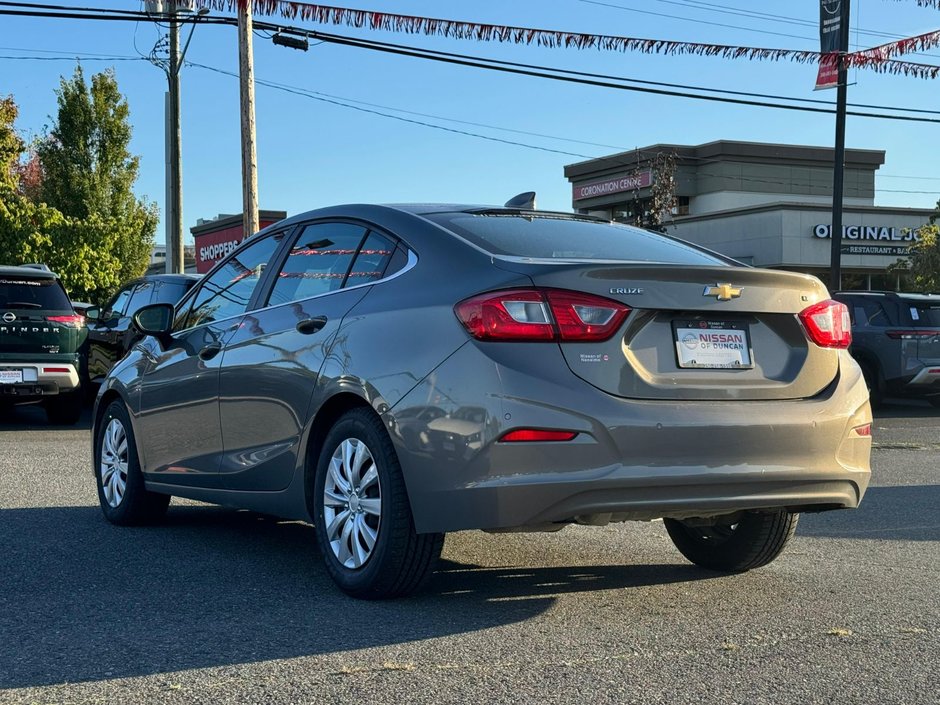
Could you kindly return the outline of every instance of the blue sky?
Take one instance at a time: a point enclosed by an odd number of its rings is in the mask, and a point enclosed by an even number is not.
[[[719,104],[552,82],[325,44],[304,53],[273,45],[268,38],[255,36],[256,78],[292,85],[403,117],[572,154],[541,151],[425,127],[257,86],[257,115],[260,207],[297,213],[335,203],[425,201],[501,203],[522,190],[537,190],[540,209],[571,210],[571,190],[563,174],[563,165],[658,142],[692,144],[724,139],[832,145],[834,116]],[[595,33],[756,46],[817,49],[816,29],[780,18],[817,22],[819,0],[712,0],[506,1],[356,0],[348,5],[337,0],[332,4],[408,14]],[[320,26],[326,31],[516,61],[642,79],[832,100],[835,91],[812,92],[816,66],[529,47]],[[188,66],[182,76],[184,188],[184,220],[187,230],[200,218],[241,211],[238,84],[235,78]],[[849,118],[846,145],[887,151],[877,182],[877,204],[931,208],[940,196],[940,125]],[[163,30],[147,24],[0,17],[0,56],[69,57],[87,53],[135,58],[148,53]],[[136,192],[164,206],[164,73],[145,61],[94,62],[84,56],[83,65],[89,73],[113,64],[130,105],[134,134],[132,150],[142,158]],[[40,134],[55,110],[54,90],[60,75],[71,75],[75,60],[49,61],[0,59],[0,95],[12,94],[20,107],[19,129],[27,136]],[[853,0],[852,41],[866,47],[891,39],[856,33],[857,29],[909,35],[940,29],[940,10],[918,7],[913,0]],[[852,74],[849,102],[940,110],[940,79],[933,81],[859,71]],[[202,26],[197,29],[186,59],[227,71],[238,71],[235,28]],[[140,4],[90,0],[76,6],[136,7]],[[940,48],[910,60],[940,64]],[[741,16],[755,9],[778,18]],[[162,223],[156,240],[165,238]]]

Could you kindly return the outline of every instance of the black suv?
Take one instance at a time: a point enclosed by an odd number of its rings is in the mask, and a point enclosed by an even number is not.
[[[884,395],[925,397],[933,406],[940,407],[940,295],[884,292],[837,292],[833,298],[847,305],[851,314],[853,340],[850,351],[861,366],[869,385],[873,403],[879,402]]]
[[[57,275],[42,266],[2,266],[0,270],[0,405],[42,401],[50,423],[75,424],[81,415],[83,398],[80,388],[80,352],[87,333],[84,317],[76,313]]]
[[[142,337],[131,326],[131,320],[134,313],[142,307],[154,303],[169,303],[175,305],[182,297],[200,279],[200,275],[184,274],[161,274],[144,276],[127,282],[103,308],[89,307],[84,311],[89,323],[88,346],[88,376],[92,382],[100,383],[114,364],[126,354],[132,344]]]

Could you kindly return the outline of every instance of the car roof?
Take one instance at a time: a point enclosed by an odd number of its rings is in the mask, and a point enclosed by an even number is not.
[[[183,273],[166,273],[164,274],[151,274],[140,277],[141,280],[154,281],[198,281],[202,276],[201,274]]]
[[[447,213],[479,213],[484,212],[492,214],[568,218],[582,220],[593,220],[599,222],[610,222],[604,219],[578,213],[509,208],[499,205],[443,203],[403,203],[381,204],[350,203],[311,210],[290,217],[272,224],[261,230],[259,234],[276,231],[310,219],[322,217],[356,217],[357,213],[367,210],[374,216],[376,209],[408,213],[415,216],[422,216]]]
[[[0,266],[0,275],[5,276],[14,276],[29,277],[37,279],[57,279],[58,275],[51,271],[28,266]]]

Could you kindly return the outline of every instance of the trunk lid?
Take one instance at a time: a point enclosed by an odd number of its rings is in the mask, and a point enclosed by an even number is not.
[[[524,262],[503,260],[497,265],[529,275],[536,286],[582,291],[622,302],[632,309],[618,333],[603,343],[560,342],[560,348],[572,372],[601,390],[625,398],[673,400],[779,400],[812,397],[827,387],[838,376],[839,351],[819,347],[810,341],[797,314],[829,296],[819,279],[794,273],[728,266]]]
[[[59,281],[47,275],[35,277],[8,275],[0,276],[0,355],[8,356],[39,355],[56,355],[76,352],[83,341],[86,330],[83,320],[75,314],[70,301]]]

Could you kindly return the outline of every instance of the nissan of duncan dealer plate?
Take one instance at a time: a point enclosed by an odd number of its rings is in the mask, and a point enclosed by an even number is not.
[[[795,530],[799,513],[856,508],[869,485],[872,419],[865,379],[847,350],[851,342],[849,311],[815,277],[750,267],[672,237],[581,215],[535,211],[534,204],[514,200],[502,207],[455,205],[348,205],[312,211],[268,227],[223,259],[176,305],[154,304],[137,311],[133,323],[145,337],[113,368],[101,387],[94,415],[94,473],[103,514],[116,525],[158,520],[173,494],[311,522],[328,572],[342,590],[361,598],[411,594],[431,575],[446,532],[470,529],[556,531],[568,525],[663,519],[665,531],[685,558],[710,570],[737,572],[762,567],[778,557]]]

